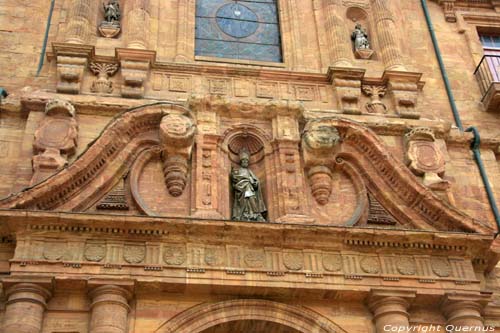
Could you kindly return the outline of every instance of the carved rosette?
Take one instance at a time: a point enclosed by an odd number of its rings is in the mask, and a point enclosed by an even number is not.
[[[131,264],[136,264],[140,263],[144,261],[146,252],[146,248],[143,246],[133,245],[129,245],[124,247],[123,252],[123,257],[125,261]]]
[[[408,166],[413,173],[418,176],[423,176],[423,183],[433,189],[443,190],[449,188],[449,182],[442,179],[445,171],[445,161],[442,153],[436,143],[436,139],[432,130],[428,128],[420,127],[414,129],[405,135],[406,157]]]
[[[337,129],[333,127],[323,125],[319,122],[311,122],[306,125],[302,139],[302,145],[303,153],[306,164],[306,173],[310,183],[312,194],[318,204],[323,205],[327,204],[332,191],[332,167],[333,149],[339,141],[340,137]]]
[[[378,258],[376,257],[365,257],[360,260],[360,266],[363,272],[370,274],[376,274],[380,272],[380,262]]]
[[[303,268],[303,257],[302,253],[296,252],[288,252],[283,254],[283,262],[286,268],[293,271],[300,270]]]
[[[323,254],[322,259],[323,266],[326,271],[331,272],[336,272],[341,270],[343,265],[342,258],[340,254],[334,254],[331,253],[327,254]]]
[[[77,146],[78,128],[75,118],[76,112],[72,104],[67,101],[61,100],[54,100],[47,103],[45,110],[45,115],[35,133],[34,136],[33,150],[35,155],[32,160],[34,174],[31,181],[31,186],[42,181],[59,170],[64,167],[67,162],[67,157],[74,154]]]
[[[97,244],[90,244],[85,247],[84,254],[85,259],[92,262],[99,262],[103,260],[106,254],[106,247],[105,245]]]
[[[163,168],[166,185],[169,192],[172,196],[179,197],[183,192],[187,182],[189,161],[191,157],[192,148],[194,144],[194,136],[196,131],[196,127],[193,120],[187,112],[185,114],[179,113],[172,113],[165,115],[162,119],[160,126],[160,135],[162,146],[162,152]]]
[[[265,255],[264,251],[260,250],[247,250],[244,256],[244,261],[247,267],[252,268],[261,268],[264,266],[265,262]]]
[[[176,266],[181,265],[186,261],[186,250],[184,246],[180,246],[171,245],[173,246],[168,246],[164,248],[163,257],[164,262],[168,265],[172,265]]]
[[[445,258],[432,258],[431,261],[431,266],[432,270],[437,276],[442,277],[448,277],[451,275],[452,271],[451,265],[449,261]]]
[[[416,273],[416,263],[414,258],[410,257],[399,257],[396,262],[396,266],[399,273],[403,275],[415,275]]]

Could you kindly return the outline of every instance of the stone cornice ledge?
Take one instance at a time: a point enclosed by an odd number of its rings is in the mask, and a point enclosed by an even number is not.
[[[294,247],[330,249],[364,249],[368,251],[376,247],[380,251],[388,250],[393,252],[396,248],[403,252],[442,253],[443,254],[485,258],[490,256],[489,250],[494,240],[493,235],[484,235],[448,232],[409,230],[395,230],[338,226],[304,225],[299,224],[238,222],[225,220],[207,220],[191,218],[155,217],[35,211],[0,209],[0,234],[5,235],[41,232],[104,233],[110,236],[144,239],[159,239],[167,237],[171,240],[186,241],[194,239],[198,241],[236,241],[240,244],[246,243],[251,244],[259,243],[264,246],[281,247]]]

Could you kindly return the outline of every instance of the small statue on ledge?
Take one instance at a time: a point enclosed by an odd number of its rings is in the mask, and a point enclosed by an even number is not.
[[[351,38],[354,42],[354,48],[356,56],[363,59],[368,59],[372,56],[373,52],[371,48],[370,43],[368,39],[368,35],[365,29],[363,29],[360,23],[357,23],[354,30],[351,35]]]
[[[121,17],[119,1],[117,0],[109,0],[107,4],[103,3],[104,17],[105,20],[99,25],[99,30],[104,37],[111,38],[117,36],[120,31],[120,21],[119,23]]]
[[[106,21],[109,22],[119,21],[121,16],[120,12],[120,8],[118,0],[110,0],[107,5],[103,3],[104,12],[104,16]]]
[[[231,172],[231,181],[234,194],[234,200],[232,212],[232,219],[240,221],[249,221],[264,222],[266,221],[263,214],[265,214],[267,210],[264,201],[259,180],[248,167],[249,163],[250,155],[247,149],[243,148],[239,152],[240,162],[240,168],[233,168]]]

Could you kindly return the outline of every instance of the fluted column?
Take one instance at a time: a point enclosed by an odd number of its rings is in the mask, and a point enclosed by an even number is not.
[[[397,41],[397,30],[392,13],[390,11],[387,6],[387,0],[372,0],[373,11],[375,18],[375,22],[380,49],[380,53],[384,63],[386,70],[406,70],[399,45]]]
[[[328,38],[330,53],[331,55],[332,67],[351,67],[353,58],[352,49],[350,42],[350,35],[347,30],[347,26],[346,24],[337,13],[339,12],[335,7],[336,2],[331,0],[325,0],[325,20],[326,34]]]
[[[47,305],[46,301],[50,298],[51,294],[49,290],[37,284],[31,283],[17,283],[7,289],[6,294],[8,298],[4,318],[4,323],[2,332],[15,333],[40,333],[42,328],[43,320],[43,316]]]
[[[484,325],[482,314],[483,302],[484,300],[473,295],[447,295],[444,300],[442,306],[442,310],[447,320],[446,326],[447,332],[482,332]]]
[[[415,292],[393,291],[373,291],[369,299],[368,305],[373,314],[373,318],[376,328],[376,332],[379,333],[394,331],[401,332],[401,333],[408,332],[409,324],[409,315],[408,310],[410,306],[410,302],[415,296]]]
[[[92,7],[91,0],[73,0],[70,4],[68,18],[68,22],[65,42],[70,43],[85,44],[89,42],[92,31],[91,23],[92,21]]]
[[[131,293],[125,289],[121,287],[113,285],[103,285],[91,291],[90,296],[92,300],[91,307],[91,317],[89,333],[126,333],[127,331],[128,314],[130,309],[128,301],[131,297]]]
[[[132,0],[127,6],[129,9],[126,15],[127,24],[126,29],[124,32],[127,37],[127,48],[140,49],[147,49],[148,43],[150,23],[149,4],[149,0]]]

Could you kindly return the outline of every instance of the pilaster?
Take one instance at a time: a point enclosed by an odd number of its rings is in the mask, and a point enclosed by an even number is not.
[[[147,49],[148,45],[150,26],[149,0],[134,0],[129,3],[127,15],[127,24],[125,32],[126,34],[127,48],[136,49]]]
[[[42,329],[44,315],[47,305],[48,300],[52,295],[50,291],[52,284],[52,280],[48,278],[32,278],[26,279],[9,277],[2,280],[3,285],[6,290],[7,299],[3,327],[2,325],[3,332],[16,333],[40,333]]]
[[[124,282],[113,283],[113,281],[101,281],[89,283],[89,287],[93,288],[89,294],[91,298],[91,306],[90,333],[123,333],[127,332],[128,316],[130,309],[128,302],[132,297],[131,291],[132,283],[122,283]]]
[[[93,29],[91,22],[93,22],[92,17],[93,12],[92,8],[93,8],[91,0],[72,0],[69,8],[68,21],[65,42],[70,43],[81,44],[85,44],[89,42]]]
[[[483,308],[487,303],[491,295],[478,295],[462,293],[454,293],[452,294],[446,294],[442,302],[441,306],[443,313],[447,319],[446,326],[449,330],[449,332],[462,332],[466,331],[471,332],[480,332],[484,325],[482,313]]]
[[[339,12],[338,8],[336,8],[336,1],[325,1],[325,26],[330,48],[331,58],[331,62],[334,67],[351,67],[353,59],[352,48],[349,38],[349,34],[345,23],[338,14]]]
[[[376,333],[381,333],[391,331],[404,332],[408,332],[409,324],[409,315],[408,310],[412,301],[416,295],[415,291],[389,290],[383,289],[381,290],[372,290],[368,300],[368,305],[374,316],[373,318],[376,328]]]

